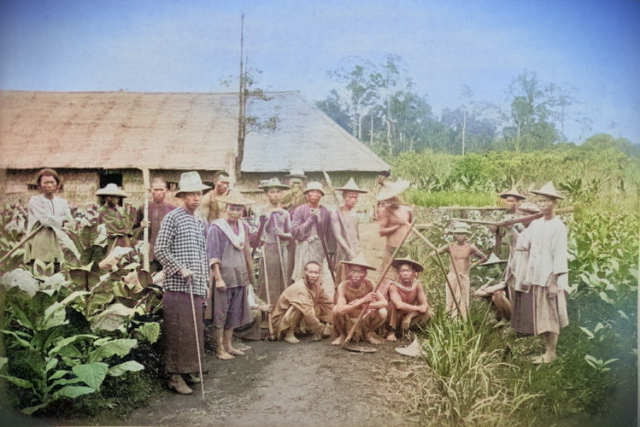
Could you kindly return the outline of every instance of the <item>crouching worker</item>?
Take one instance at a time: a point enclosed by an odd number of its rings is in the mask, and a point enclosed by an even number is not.
[[[332,313],[334,328],[338,336],[331,345],[342,345],[364,307],[368,305],[367,311],[358,327],[354,332],[353,340],[358,341],[363,339],[372,344],[380,344],[380,340],[374,332],[383,325],[387,315],[387,301],[381,293],[375,291],[375,285],[371,280],[366,278],[368,270],[375,270],[375,268],[368,264],[361,254],[349,261],[341,261],[347,268],[347,279],[340,284],[337,289],[337,302]]]
[[[324,290],[320,281],[321,273],[321,267],[317,261],[308,261],[304,267],[304,277],[297,280],[280,295],[272,315],[273,326],[278,340],[284,335],[284,341],[291,343],[298,343],[295,332],[312,332],[315,340],[319,340],[330,335],[331,313],[334,305]]]
[[[503,319],[510,320],[512,311],[511,303],[507,297],[506,291],[507,286],[505,281],[498,281],[503,274],[499,265],[507,261],[501,260],[492,252],[489,259],[483,263],[478,265],[490,267],[490,271],[486,272],[489,277],[489,281],[474,292],[475,297],[490,299],[490,302],[496,311],[496,317],[499,321]]]
[[[424,324],[433,316],[433,312],[428,304],[426,295],[421,282],[417,278],[418,274],[424,270],[423,266],[409,258],[397,258],[392,262],[392,266],[397,270],[399,279],[397,282],[392,282],[389,288],[388,321],[390,330],[386,338],[389,341],[396,341],[399,333],[404,336],[411,327]]]

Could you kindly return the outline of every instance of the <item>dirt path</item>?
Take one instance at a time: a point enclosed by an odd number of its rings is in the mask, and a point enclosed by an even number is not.
[[[183,396],[169,391],[147,407],[133,413],[125,425],[192,426],[276,426],[281,427],[348,426],[387,426],[402,425],[401,420],[389,413],[386,401],[389,392],[384,373],[388,366],[409,363],[408,359],[398,354],[389,342],[379,346],[377,353],[355,353],[331,346],[328,340],[314,342],[307,338],[295,345],[282,342],[251,342],[252,349],[246,355],[230,361],[221,361],[209,354],[207,364],[209,372],[205,377],[205,403],[201,398],[201,388],[196,386],[194,395]]]
[[[253,347],[246,355],[224,362],[208,354],[207,365],[210,372],[205,377],[205,403],[201,398],[201,389],[197,385],[194,396],[183,396],[168,392],[147,407],[137,411],[126,421],[126,425],[245,426],[277,427],[352,426],[385,426],[404,425],[401,419],[391,414],[389,396],[397,393],[389,372],[402,372],[402,366],[414,361],[393,351],[397,344],[385,343],[377,347],[376,353],[355,353],[331,346],[329,340],[314,342],[304,337],[302,342],[294,345],[283,342],[246,342]],[[361,244],[366,257],[372,265],[381,265],[381,240],[378,235],[376,222],[360,225]],[[375,281],[378,274],[371,274]]]

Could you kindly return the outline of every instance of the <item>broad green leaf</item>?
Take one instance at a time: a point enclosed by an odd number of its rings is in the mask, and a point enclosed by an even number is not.
[[[590,338],[588,339],[593,339],[594,337],[594,335],[589,329],[582,327],[579,328]]]
[[[61,304],[66,306],[67,305],[72,301],[77,298],[81,296],[88,295],[92,294],[91,293],[87,291],[77,291],[73,292],[62,301],[61,300]]]
[[[63,273],[57,273],[49,277],[48,277],[40,287],[42,289],[56,290],[57,292],[60,288],[63,283],[67,282]]]
[[[27,415],[31,415],[40,409],[46,408],[52,401],[50,400],[46,402],[35,406],[24,408],[20,411],[23,413]]]
[[[56,346],[48,352],[49,357],[59,353],[62,349],[79,340],[94,339],[99,338],[95,335],[85,334],[80,334],[62,339],[56,342]]]
[[[97,391],[89,387],[79,386],[66,386],[59,390],[53,394],[53,400],[57,400],[63,397],[76,398],[82,395],[90,394]]]
[[[28,389],[33,388],[33,384],[29,381],[24,379],[12,376],[6,375],[1,375],[0,373],[0,377],[4,378],[13,384],[21,388],[23,388]]]
[[[77,384],[84,381],[77,377],[73,377],[75,378],[67,379],[66,378],[56,379],[50,386],[46,387],[46,392],[50,392],[61,386],[65,386],[73,384]],[[70,371],[66,371],[70,374],[72,374],[72,372]]]
[[[51,381],[61,378],[65,375],[71,372],[72,371],[64,370],[59,370],[53,373],[48,379]]]
[[[129,318],[134,315],[135,311],[119,303],[117,303],[109,306],[102,312],[90,319],[94,330],[101,330],[112,331],[116,330]]]
[[[160,324],[156,322],[150,323],[145,323],[135,329],[136,335],[139,335],[152,344],[156,342],[160,334]]]
[[[82,381],[95,390],[99,389],[107,374],[109,367],[108,363],[96,362],[77,366],[72,368],[73,371]]]
[[[45,372],[47,372],[56,367],[59,361],[56,357],[52,358],[46,363],[45,368]]]
[[[82,353],[78,348],[73,345],[67,345],[59,350],[58,353],[59,356],[63,357],[76,359],[83,358],[84,355]]]
[[[45,315],[42,324],[42,329],[45,330],[68,323],[66,320],[65,306],[55,301],[52,305],[45,310]]]
[[[15,339],[16,343],[20,344],[21,346],[29,349],[33,349],[33,347],[31,343],[22,338],[16,333],[14,331],[4,330],[2,332],[7,335],[13,336]]]
[[[0,357],[0,369],[1,371],[4,366],[4,365],[8,363],[8,358],[4,357]]]
[[[128,361],[121,364],[110,367],[108,371],[108,374],[115,377],[120,376],[128,371],[135,372],[139,371],[144,370],[144,366],[136,361]]]
[[[604,292],[599,292],[599,294],[598,294],[603,301],[609,304],[614,305],[614,301]]]
[[[16,287],[20,289],[31,297],[34,296],[39,287],[39,283],[30,272],[21,268],[17,268],[0,276],[0,286],[7,288]]]
[[[95,362],[103,360],[115,355],[124,356],[128,354],[137,344],[137,339],[118,339],[116,340],[112,340],[95,350],[90,354],[90,361]]]

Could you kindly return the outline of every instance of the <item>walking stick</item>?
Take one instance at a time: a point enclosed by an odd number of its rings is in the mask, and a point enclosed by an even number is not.
[[[201,383],[201,387],[202,399],[205,400],[203,370],[202,365],[199,335],[194,299],[193,290],[193,279],[190,275],[187,279],[188,285],[189,283],[190,298],[192,309],[194,329],[196,341],[197,354],[198,358],[199,375]]]
[[[143,229],[143,269],[148,272],[150,271],[150,258],[149,235],[149,192],[151,189],[149,168],[142,168],[143,180],[144,185],[145,189],[144,198],[144,220],[147,225]]]
[[[266,255],[268,251],[264,250],[263,255],[263,260],[265,279],[266,297],[268,306],[271,305],[270,293],[269,286],[269,279],[267,266],[267,262]],[[273,327],[271,314],[269,311],[267,314],[267,319],[269,328],[270,340],[275,340],[275,335]]]
[[[448,275],[445,271],[443,263],[437,248],[421,233],[413,228],[412,231],[413,233],[427,244],[435,253],[436,257],[438,261],[438,265],[443,273],[448,287],[450,292],[451,292],[452,296],[454,295],[453,288],[449,280]],[[461,313],[460,307],[456,298],[453,298],[454,302],[459,313]],[[459,278],[458,281],[459,284]]]
[[[276,234],[276,242],[278,253],[279,260],[282,276],[282,278],[285,284],[285,287],[288,280],[284,266],[284,262],[283,262],[281,246],[280,236]]]
[[[415,217],[413,221],[410,225],[409,229],[398,246],[395,248],[393,253],[383,271],[378,282],[374,287],[373,292],[377,291],[380,285],[385,278],[386,274],[388,271],[400,248],[401,248],[412,231],[416,221]],[[354,334],[357,327],[358,327],[367,311],[370,303],[366,303],[363,308],[358,317],[356,321],[352,326],[347,336],[342,344],[342,348],[345,348],[346,344],[351,340]]]
[[[0,264],[1,264],[12,255],[15,251],[21,247],[29,240],[34,237],[36,233],[40,231],[43,227],[39,224],[28,234],[0,259]]]

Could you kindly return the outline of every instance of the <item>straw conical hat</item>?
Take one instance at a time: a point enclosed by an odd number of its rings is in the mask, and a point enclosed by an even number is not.
[[[410,186],[410,182],[402,179],[398,179],[398,181],[394,182],[385,181],[382,186],[376,197],[378,201],[390,199],[391,198],[397,196],[406,190]]]
[[[376,268],[370,265],[366,260],[362,254],[359,254],[353,259],[349,261],[343,261],[340,263],[347,265],[359,266],[365,268],[369,270],[376,270]]]
[[[545,184],[538,190],[531,190],[531,194],[532,193],[552,198],[559,199],[564,199],[564,197],[558,193],[554,186],[552,181],[550,181]]]
[[[234,205],[249,205],[255,203],[253,200],[245,197],[238,191],[234,189],[230,189],[230,191],[225,195],[216,197],[216,200],[223,203]]]
[[[211,187],[203,184],[200,176],[198,172],[193,171],[191,172],[186,172],[181,174],[180,180],[178,186],[178,190],[175,195],[177,196],[181,193],[194,192],[202,191],[211,188]]]
[[[481,264],[478,265],[483,266],[484,266],[502,263],[508,262],[500,259],[498,256],[493,253],[491,253],[490,258],[489,256],[488,260]]]
[[[368,193],[368,191],[363,189],[360,189],[355,182],[353,178],[350,178],[347,184],[342,187],[335,189],[337,190],[345,192],[366,193]]]
[[[312,181],[313,182],[308,182],[304,191],[302,192],[305,194],[310,191],[315,190],[320,191],[324,197],[325,193],[321,183],[320,182]]]
[[[129,195],[121,189],[114,183],[109,183],[103,188],[96,191],[95,196],[113,196],[126,198]]]
[[[527,202],[526,203],[522,203],[518,208],[518,210],[523,212],[526,213],[533,214],[540,213],[540,209],[536,204]]]
[[[500,198],[514,197],[519,199],[522,200],[526,199],[526,197],[518,192],[515,187],[514,187],[509,190],[501,193],[500,194]]]
[[[260,189],[267,190],[270,188],[290,189],[291,187],[288,185],[282,184],[278,178],[276,177],[277,178],[272,178],[269,180],[265,181],[261,183],[258,188]]]
[[[416,272],[422,272],[425,268],[420,264],[409,257],[404,257],[406,258],[397,258],[393,260],[391,265],[395,268],[397,269],[403,264],[410,264]]]

